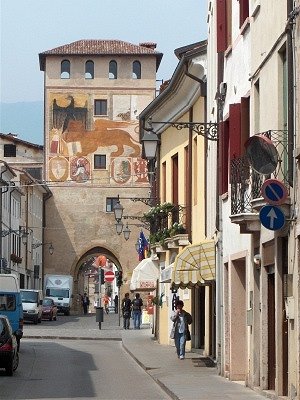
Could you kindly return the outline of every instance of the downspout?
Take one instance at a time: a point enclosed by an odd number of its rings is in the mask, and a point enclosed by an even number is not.
[[[8,169],[8,167],[6,163],[2,161],[1,162],[5,167],[2,172],[1,170],[0,177],[0,181],[4,183],[6,187],[5,186],[4,191],[2,185],[1,188],[0,209],[0,214],[1,228],[1,232],[2,230],[2,219],[3,221],[2,206],[3,203],[2,198],[3,194],[7,192],[9,189],[9,183],[3,179],[3,175]],[[0,247],[0,252],[1,262],[0,269],[2,273],[2,263],[3,253],[2,255],[3,249],[3,238],[1,234]]]
[[[294,144],[294,84],[294,66],[293,43],[293,24],[294,22],[291,14],[293,10],[293,0],[287,0],[287,14],[288,22],[286,31],[287,33],[287,72],[288,80],[287,84],[288,88],[288,114],[287,118],[288,126],[288,181],[291,187],[293,187],[293,180],[294,160],[293,156]]]
[[[189,133],[188,162],[188,167],[189,171],[188,176],[188,186],[192,189],[192,162],[193,152],[192,148],[193,144],[193,130],[191,126],[189,129]],[[186,221],[187,231],[189,235],[189,240],[192,244],[192,222],[191,224],[192,218],[192,195],[191,190],[188,191],[187,206],[188,204],[187,210]],[[206,114],[206,84],[203,80],[192,74],[188,70],[188,60],[184,65],[184,74],[200,84],[200,88],[201,94],[205,99],[205,116]],[[193,107],[191,107],[189,111],[189,122],[193,122]],[[207,144],[205,140],[205,154],[206,150]]]

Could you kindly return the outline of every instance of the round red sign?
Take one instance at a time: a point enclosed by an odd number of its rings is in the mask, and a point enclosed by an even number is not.
[[[115,275],[113,271],[109,271],[105,272],[105,276],[104,274],[105,280],[107,282],[111,282],[115,279]]]

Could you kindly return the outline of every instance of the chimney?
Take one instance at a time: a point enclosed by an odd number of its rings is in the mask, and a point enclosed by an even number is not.
[[[143,43],[139,43],[139,46],[147,48],[154,50],[156,49],[157,45],[156,43],[152,42],[145,42]]]

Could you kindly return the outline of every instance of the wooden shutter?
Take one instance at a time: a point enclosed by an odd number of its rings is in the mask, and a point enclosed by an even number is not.
[[[217,51],[218,53],[223,52],[226,50],[227,46],[227,26],[226,5],[226,0],[217,0]]]
[[[219,194],[225,194],[228,190],[228,164],[229,132],[229,124],[228,120],[220,122],[219,127],[220,132],[219,141],[219,155],[218,162],[219,190]]]
[[[249,0],[239,0],[240,10],[240,29],[247,18],[248,18],[249,14]]]
[[[239,158],[241,155],[241,106],[240,102],[235,104],[230,104],[229,109],[229,134],[230,160],[231,160],[235,158]]]

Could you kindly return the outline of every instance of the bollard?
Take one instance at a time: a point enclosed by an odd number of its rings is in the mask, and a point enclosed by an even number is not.
[[[96,322],[100,323],[99,324],[99,329],[101,329],[101,322],[103,322],[103,315],[104,315],[103,311],[103,307],[96,307]]]

